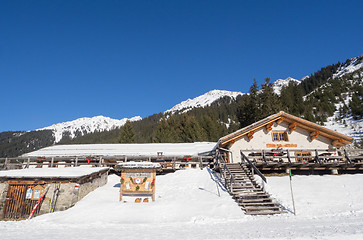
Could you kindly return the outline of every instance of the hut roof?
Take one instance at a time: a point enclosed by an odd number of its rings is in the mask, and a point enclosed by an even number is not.
[[[157,143],[135,144],[92,144],[70,145],[57,145],[48,147],[32,152],[22,155],[22,157],[66,157],[89,156],[113,156],[152,157],[159,157],[158,153],[162,153],[163,156],[191,156],[196,157],[203,153],[212,151],[216,143],[210,142],[198,142],[194,143]]]
[[[292,115],[282,111],[276,114],[271,115],[257,122],[245,127],[230,134],[219,139],[218,146],[223,147],[233,144],[233,142],[243,137],[249,133],[260,129],[271,123],[280,121],[295,125],[310,132],[319,132],[319,134],[331,140],[336,144],[332,144],[339,147],[353,142],[353,138],[326,128],[319,125],[303,119]]]
[[[98,173],[106,172],[110,169],[107,167],[73,167],[69,168],[34,168],[15,170],[10,170],[0,171],[0,180],[5,178],[9,179],[32,178],[50,179],[59,178],[76,179],[91,175]]]

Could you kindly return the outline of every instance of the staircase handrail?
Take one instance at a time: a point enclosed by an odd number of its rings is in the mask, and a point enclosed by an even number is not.
[[[267,179],[266,178],[258,169],[245,155],[242,151],[241,149],[240,154],[241,152],[241,157],[242,161],[246,161],[254,170],[256,174],[257,173],[260,176],[263,181],[267,183]]]
[[[217,156],[217,160],[221,161],[223,163],[224,167],[223,166],[224,170],[227,170],[230,176],[230,180],[231,184],[235,182],[235,181],[232,174],[227,166],[225,161],[222,156],[221,156],[219,152],[218,152]]]

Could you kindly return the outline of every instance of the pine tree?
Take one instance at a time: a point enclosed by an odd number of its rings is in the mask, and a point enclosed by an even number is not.
[[[135,143],[135,132],[131,122],[128,120],[121,128],[120,130],[119,143]]]
[[[278,112],[282,109],[282,106],[280,100],[278,96],[273,90],[272,85],[270,82],[270,78],[266,78],[264,83],[261,87],[261,93],[259,94],[260,98],[259,115],[259,119],[261,119]]]
[[[180,137],[177,132],[178,124],[178,123],[175,116],[171,115],[167,121],[164,115],[162,119],[161,119],[155,132],[155,136],[153,140],[153,142],[158,143],[171,143],[180,142]]]
[[[260,119],[259,113],[260,103],[260,99],[258,95],[258,86],[255,78],[254,81],[249,91],[249,95],[243,95],[238,101],[238,114],[237,112],[239,122],[241,127],[244,127],[253,123]]]

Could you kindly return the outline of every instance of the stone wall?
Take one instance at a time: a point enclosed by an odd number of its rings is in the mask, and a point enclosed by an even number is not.
[[[81,184],[73,183],[61,183],[59,192],[54,212],[55,211],[63,211],[75,205],[79,201],[83,198],[89,193],[93,191],[99,187],[105,185],[107,182],[107,172],[98,178],[93,179],[92,181]],[[39,214],[49,213],[50,203],[53,196],[56,185],[55,184],[51,184],[45,199],[42,204]]]
[[[1,183],[0,184],[0,219],[4,218],[3,217],[3,211],[5,204],[6,199],[8,190],[8,184],[7,182],[3,182]]]

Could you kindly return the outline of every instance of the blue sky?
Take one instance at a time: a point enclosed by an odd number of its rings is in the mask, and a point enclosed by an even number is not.
[[[0,1],[0,78],[1,84],[0,131],[21,130],[32,130],[60,122],[101,115],[119,119],[139,115],[143,117],[165,111],[181,101],[201,95],[210,90],[217,89],[247,92],[255,77],[260,85],[267,76],[274,80],[290,76],[299,79],[314,72],[327,65],[363,54],[363,44],[362,17],[363,1],[215,1],[211,0],[153,1],[17,1]]]

